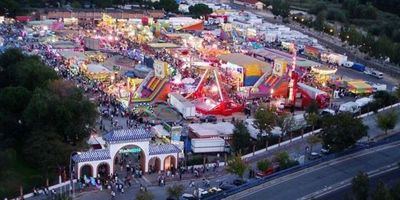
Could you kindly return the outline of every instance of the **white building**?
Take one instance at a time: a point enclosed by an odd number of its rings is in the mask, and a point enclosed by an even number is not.
[[[75,166],[75,178],[79,178],[84,175],[89,177],[98,176],[100,172],[102,172],[108,175],[114,174],[114,172],[118,171],[120,165],[116,161],[119,154],[130,152],[138,154],[138,163],[132,163],[133,165],[137,164],[142,172],[147,173],[150,168],[156,171],[165,171],[174,168],[176,169],[178,164],[178,155],[181,151],[178,147],[172,144],[161,144],[163,145],[149,144],[152,137],[150,132],[144,129],[128,129],[124,130],[115,130],[103,136],[106,148],[102,149],[94,150],[83,152],[79,152],[71,158],[73,159]]]

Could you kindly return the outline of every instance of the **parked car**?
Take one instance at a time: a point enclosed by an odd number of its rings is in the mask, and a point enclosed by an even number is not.
[[[235,188],[236,186],[231,184],[225,183],[224,183],[218,187],[221,188],[223,190],[229,190]]]
[[[330,109],[324,109],[320,112],[320,116],[335,115],[336,115],[336,112],[334,110]]]
[[[314,160],[322,157],[321,154],[320,154],[316,152],[311,152],[309,156],[309,160]]]
[[[261,178],[269,175],[279,170],[279,164],[274,164],[266,170],[265,171],[256,173],[256,178]]]
[[[217,117],[212,115],[208,115],[210,116],[201,117],[200,120],[202,122],[208,122],[213,123],[217,122]]]
[[[321,150],[320,150],[322,154],[329,154],[330,152],[330,150],[326,148],[321,148]]]
[[[246,181],[242,179],[236,179],[233,181],[233,185],[238,186],[245,184],[247,181]]]

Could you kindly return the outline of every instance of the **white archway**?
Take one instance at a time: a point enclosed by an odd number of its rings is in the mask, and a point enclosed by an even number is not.
[[[153,173],[154,172],[159,173],[157,172],[162,171],[161,160],[159,157],[153,156],[155,157],[150,158],[148,162],[148,169],[149,169],[148,171]]]
[[[86,175],[86,177],[93,177],[93,166],[90,164],[85,164],[81,166],[79,170],[79,174],[81,178],[83,176]]]

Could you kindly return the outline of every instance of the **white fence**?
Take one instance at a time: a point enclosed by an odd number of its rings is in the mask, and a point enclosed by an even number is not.
[[[307,133],[302,136],[299,136],[295,138],[292,138],[292,140],[288,140],[280,143],[281,144],[276,144],[269,147],[267,148],[269,149],[263,149],[256,151],[257,152],[247,154],[242,156],[242,159],[246,159],[251,157],[262,153],[267,151],[268,150],[272,150],[285,145],[289,145],[290,143],[307,137],[316,133],[322,132],[321,131],[321,129],[317,129],[317,130],[310,132]],[[379,109],[378,112],[381,112],[390,109],[400,106],[400,103],[398,103]],[[362,118],[375,114],[372,110],[371,112],[370,112],[357,116],[357,118]]]
[[[287,145],[289,145],[293,142],[306,138],[311,135],[321,132],[322,129],[319,129],[303,134],[303,136],[299,136],[286,141],[281,142],[281,143],[270,146],[266,149],[266,148],[253,152],[255,153],[250,153],[242,156],[242,159],[247,159],[254,156],[258,155],[269,150],[273,150],[280,147]],[[70,181],[67,181],[62,183],[55,185],[49,187],[49,190],[62,188],[64,187],[68,188],[64,191],[69,193],[69,187]],[[395,104],[379,109],[378,112],[380,112],[400,106],[400,102]],[[372,112],[367,113],[357,116],[357,118],[363,118],[374,114],[373,110]],[[28,198],[33,197],[33,193],[29,193],[29,194],[24,195],[24,199]],[[202,165],[195,165],[191,166],[188,167],[191,167],[200,168],[204,166]],[[225,162],[219,162],[220,166],[225,166]],[[212,168],[212,163],[210,163],[205,164]],[[77,181],[75,178],[74,183]],[[18,198],[14,198],[16,199],[20,199],[19,196]]]

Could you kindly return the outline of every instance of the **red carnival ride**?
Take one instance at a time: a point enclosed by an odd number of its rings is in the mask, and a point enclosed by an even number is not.
[[[300,74],[295,71],[296,63],[296,51],[294,51],[294,54],[292,66],[290,70],[289,71],[290,81],[288,87],[289,85],[289,95],[288,99],[289,101],[289,105],[300,107],[304,108],[310,105],[313,100],[315,100],[319,106],[321,108],[325,108],[329,106],[330,98],[329,94],[323,91],[305,84],[303,83],[299,83],[298,80],[300,79],[299,75]]]
[[[196,107],[196,111],[206,115],[222,115],[227,116],[231,115],[236,112],[242,112],[244,106],[230,99],[227,93],[222,85],[221,80],[218,69],[211,67],[206,69],[205,73],[202,76],[199,83],[196,88],[194,92],[187,95],[186,98],[192,99]]]

